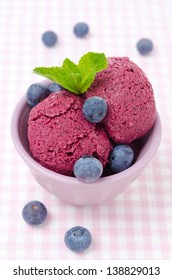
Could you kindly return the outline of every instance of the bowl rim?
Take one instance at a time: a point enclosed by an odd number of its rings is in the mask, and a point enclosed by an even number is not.
[[[48,169],[37,162],[29,155],[23,146],[20,139],[18,131],[18,125],[20,117],[24,108],[29,105],[27,103],[27,99],[26,95],[23,95],[16,105],[12,114],[11,121],[11,137],[14,145],[16,149],[25,162],[27,163],[29,167],[31,166],[40,173],[45,175],[50,178],[56,180],[61,181],[72,184],[81,185],[82,182],[77,179],[77,178],[59,174],[53,171]],[[124,171],[116,174],[105,177],[102,177],[98,180],[90,184],[88,183],[84,183],[87,187],[99,186],[99,188],[101,183],[105,183],[107,184],[113,180],[114,183],[131,175],[137,172],[142,168],[150,161],[157,150],[159,146],[161,140],[162,132],[162,127],[160,117],[156,110],[156,119],[154,124],[152,133],[158,132],[154,138],[153,136],[151,140],[147,150],[140,160],[138,160],[136,164],[134,164]]]

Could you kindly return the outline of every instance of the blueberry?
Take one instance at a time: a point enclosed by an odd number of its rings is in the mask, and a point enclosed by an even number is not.
[[[67,247],[72,250],[76,252],[81,252],[88,248],[91,245],[92,239],[90,232],[85,228],[80,226],[76,226],[70,229],[66,232],[64,240]]]
[[[80,180],[84,182],[93,182],[100,178],[101,174],[102,176],[103,168],[102,164],[99,160],[92,156],[83,156],[75,162],[74,167],[74,175]]]
[[[139,52],[140,53],[143,55],[147,55],[148,54],[152,51],[153,47],[153,44],[151,40],[150,39],[142,38],[144,39],[140,39],[137,43],[136,45],[137,49]]]
[[[129,145],[124,145],[124,144],[122,145],[118,145],[111,151],[110,156],[110,165],[111,169],[115,172],[120,172],[130,167],[133,161],[134,157],[134,153],[132,149]]]
[[[32,107],[36,106],[39,102],[46,98],[50,93],[50,91],[48,87],[40,83],[36,83],[31,85],[30,86],[27,91],[26,93],[27,97],[27,101],[30,106]]]
[[[51,92],[52,93],[60,91],[60,90],[64,88],[60,85],[54,82],[49,86],[50,93]]]
[[[58,39],[58,38],[55,32],[51,31],[47,31],[43,33],[42,37],[42,41],[44,44],[45,45],[48,47],[53,47],[56,43]]]
[[[98,123],[103,120],[107,113],[108,106],[107,105],[106,101],[100,97],[96,96],[92,97],[91,97],[86,100],[83,105],[83,114],[86,119],[92,123]]]
[[[24,219],[28,224],[33,225],[37,225],[42,224],[45,220],[47,216],[47,210],[43,203],[42,203],[38,201],[32,201],[28,203],[24,206],[24,207],[22,211],[22,215]]]
[[[74,27],[74,32],[77,37],[80,38],[84,37],[88,32],[89,31],[89,27],[86,23],[82,22],[77,23]]]

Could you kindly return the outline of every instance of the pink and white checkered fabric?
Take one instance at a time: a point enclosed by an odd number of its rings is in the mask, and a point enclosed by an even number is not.
[[[85,1],[57,0],[32,0],[28,1],[16,0],[0,0],[0,7],[0,131],[0,260],[11,259],[84,259],[172,259],[172,253],[172,135],[172,77],[172,33],[172,0],[166,0],[127,0],[89,0]],[[144,70],[149,78],[154,88],[157,107],[161,117],[163,126],[163,138],[157,154],[147,167],[141,177],[125,190],[122,194],[100,206],[92,207],[77,207],[65,204],[39,186],[13,146],[10,134],[10,121],[12,112],[19,98],[24,94],[31,83],[41,79],[32,73],[32,69],[36,66],[45,65],[49,66],[61,64],[65,56],[77,61],[81,55],[89,50],[101,52],[105,52],[107,56],[128,56]],[[82,225],[89,229],[93,236],[93,245],[85,254],[77,255],[66,248],[63,241],[66,230],[75,225]],[[21,211],[26,202],[35,199],[40,200],[47,206],[49,213],[49,219],[43,227],[35,228],[29,226],[22,220]],[[151,55],[144,57],[138,54],[135,46],[137,41],[142,37],[147,37],[153,40],[155,48]],[[41,34],[47,30],[53,30],[58,33],[59,41],[56,47],[49,49],[44,46],[41,41]],[[77,39],[73,33],[73,25],[80,21],[86,21],[90,27],[90,35],[83,39]]]

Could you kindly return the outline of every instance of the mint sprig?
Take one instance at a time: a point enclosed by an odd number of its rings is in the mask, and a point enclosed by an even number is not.
[[[72,92],[77,94],[81,94],[85,92],[90,86],[93,82],[97,73],[107,68],[108,67],[108,63],[104,53],[99,53],[89,52],[84,55],[80,59],[78,64],[76,64],[69,59],[67,57],[63,62],[62,67],[37,67],[32,71],[35,73],[45,77],[59,84],[66,89]]]

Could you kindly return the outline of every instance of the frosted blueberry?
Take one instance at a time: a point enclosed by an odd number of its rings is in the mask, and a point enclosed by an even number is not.
[[[64,88],[60,85],[54,82],[52,83],[51,84],[49,87],[50,92],[52,93],[60,91],[60,90]]]
[[[74,32],[77,37],[80,38],[84,37],[88,32],[89,31],[89,27],[88,24],[87,24],[83,22],[81,22],[77,23],[74,27]]]
[[[81,252],[85,250],[91,245],[92,239],[90,232],[85,228],[80,226],[75,226],[67,231],[64,238],[65,243],[68,248],[76,252]]]
[[[27,103],[32,107],[36,106],[39,102],[46,98],[50,93],[49,88],[46,86],[40,83],[35,83],[31,85],[30,86],[27,91],[26,93],[27,97]]]
[[[28,203],[23,207],[22,214],[23,218],[28,224],[33,225],[37,225],[42,224],[45,220],[47,216],[47,210],[44,204],[38,201],[32,201]]]
[[[141,39],[138,41],[136,45],[137,49],[139,52],[140,53],[143,55],[147,55],[148,54],[152,51],[153,47],[153,44],[151,40],[146,38],[142,38],[144,39]]]
[[[102,164],[99,160],[92,156],[83,156],[75,162],[73,172],[74,170],[74,176],[75,174],[76,178],[84,182],[93,182],[100,178],[101,174],[102,176],[103,168]]]
[[[58,38],[55,32],[51,31],[47,31],[43,33],[42,37],[42,41],[44,44],[45,45],[48,47],[53,47],[56,43],[58,39]]]
[[[105,100],[98,96],[94,96],[94,97],[87,98],[83,105],[83,114],[86,119],[92,123],[98,123],[102,121],[105,117],[107,113],[108,108],[107,104]]]
[[[118,145],[111,151],[110,156],[110,165],[111,169],[115,172],[119,172],[123,171],[131,166],[132,163],[134,158],[134,153],[132,148],[128,145],[120,144],[122,145]]]

